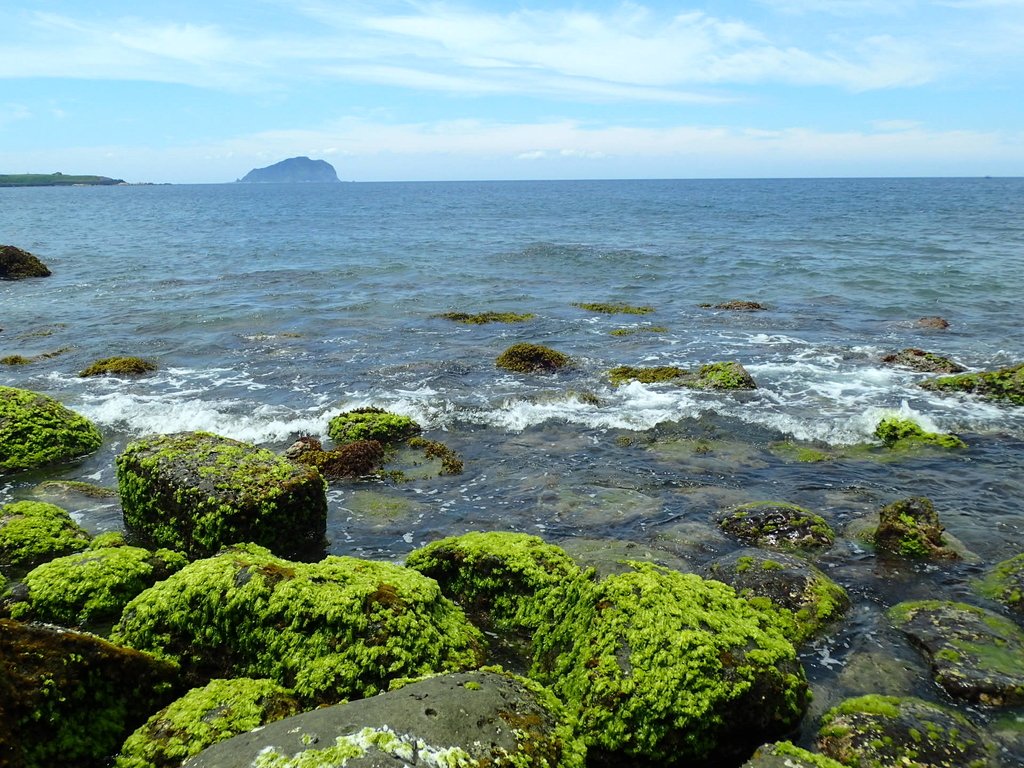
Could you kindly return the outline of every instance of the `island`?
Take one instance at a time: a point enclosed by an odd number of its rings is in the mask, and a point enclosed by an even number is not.
[[[237,181],[249,183],[298,183],[339,182],[335,169],[330,164],[323,160],[313,160],[304,156],[287,159],[267,167],[254,169]]]
[[[48,174],[0,174],[0,187],[27,187],[50,186],[98,186],[121,185],[126,184],[124,180],[94,175],[67,175],[60,172]]]

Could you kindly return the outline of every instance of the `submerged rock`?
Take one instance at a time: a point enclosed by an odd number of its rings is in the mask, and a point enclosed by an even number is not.
[[[961,557],[943,538],[944,527],[940,523],[933,503],[926,497],[916,497],[895,502],[881,508],[879,525],[874,534],[873,541],[878,550],[897,556],[919,559],[953,560]]]
[[[211,679],[243,676],[272,679],[293,690],[305,700],[319,703],[372,695],[388,688],[395,679],[476,667],[482,660],[483,637],[442,593],[436,583],[413,570],[387,563],[332,556],[318,563],[300,563],[282,559],[255,545],[242,545],[208,559],[196,561],[136,597],[126,608],[112,636],[118,641],[180,663],[191,680],[201,684]]]
[[[14,246],[6,245],[0,245],[0,280],[16,280],[35,277],[44,277],[52,275],[50,271],[35,255]]]
[[[752,502],[728,509],[719,514],[719,526],[726,533],[748,545],[774,549],[792,549],[801,550],[830,548],[834,542],[835,534],[823,518],[799,506],[786,503],[762,502]]]
[[[569,357],[560,352],[542,345],[527,343],[517,343],[506,349],[496,360],[497,367],[514,372],[523,373],[553,373],[569,365],[571,361]]]
[[[768,309],[768,307],[756,301],[744,300],[731,300],[715,304],[705,303],[699,305],[703,308],[709,308],[722,310],[743,311],[763,311]]]
[[[451,312],[441,313],[436,317],[470,325],[480,325],[492,323],[516,323],[528,321],[536,316],[531,313],[521,313],[488,311],[474,314],[462,312]]]
[[[938,316],[926,316],[917,319],[914,323],[916,327],[925,329],[942,330],[949,328],[950,324],[945,318]]]
[[[485,768],[489,766],[515,766],[519,768],[583,768],[584,750],[573,733],[560,702],[538,683],[494,670],[443,675],[413,683],[379,696],[304,713],[214,745],[186,763],[187,768],[249,768],[254,765],[294,768],[343,765],[347,768],[373,768],[413,766],[424,768]]]
[[[1009,610],[1019,615],[1024,615],[1024,553],[997,564],[981,579],[975,582],[976,591],[983,596],[1001,603]]]
[[[102,444],[102,437],[98,429],[86,418],[65,407],[57,401],[45,395],[25,390],[0,386],[0,474],[25,470],[86,455],[96,450]]]
[[[49,503],[30,501],[18,501],[0,507],[0,564],[22,568],[31,568],[46,561],[86,549],[90,540],[89,534],[77,524],[66,510]]]
[[[624,314],[645,315],[653,312],[655,308],[644,305],[631,305],[623,303],[579,302],[572,305],[583,310],[605,314]]]
[[[734,759],[766,741],[784,736],[799,722],[807,701],[807,685],[793,646],[785,636],[786,626],[773,611],[757,609],[724,584],[638,562],[630,572],[612,575],[598,582],[586,577],[568,580],[547,593],[546,610],[552,621],[543,623],[535,631],[533,676],[550,686],[579,718],[581,732],[594,757],[615,765],[637,761],[664,764],[728,756]]]
[[[945,357],[916,348],[907,348],[897,352],[888,354],[882,357],[883,362],[895,366],[909,368],[916,371],[930,373],[962,373],[966,368]]]
[[[934,680],[950,695],[959,700],[993,706],[1012,706],[1024,704],[1024,632],[1013,622],[989,611],[962,603],[927,600],[899,604],[890,609],[889,616],[895,626],[904,633],[910,642],[927,656]]]
[[[332,418],[328,425],[328,434],[338,445],[360,441],[376,441],[383,445],[390,445],[406,439],[419,432],[422,427],[409,417],[393,413],[374,407],[365,407],[344,412]]]
[[[293,443],[284,453],[285,458],[316,468],[325,479],[330,480],[361,477],[372,474],[382,467],[386,458],[384,446],[378,440],[355,440],[328,451],[324,450],[319,440],[306,436]]]
[[[967,373],[926,380],[920,384],[923,388],[940,392],[959,392],[975,394],[994,400],[1004,400],[1016,405],[1024,405],[1024,363],[987,372]]]
[[[251,541],[271,547],[283,555],[296,556],[322,551],[325,538],[327,505],[325,484],[316,469],[296,464],[258,447],[202,431],[150,438],[130,443],[116,461],[120,494],[126,526],[152,544],[181,551],[191,558],[209,556],[228,544]]]

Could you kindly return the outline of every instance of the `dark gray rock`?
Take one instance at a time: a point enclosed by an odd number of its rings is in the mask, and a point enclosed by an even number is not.
[[[907,348],[900,351],[883,356],[882,361],[890,365],[912,369],[920,372],[944,374],[966,372],[965,367],[945,357],[916,348]]]
[[[0,280],[16,280],[33,277],[43,277],[50,276],[52,272],[34,255],[17,247],[6,245],[0,245]]]
[[[796,505],[785,503],[763,502],[752,502],[725,510],[719,514],[718,523],[723,532],[738,539],[748,545],[773,549],[803,550],[824,549],[831,547],[834,541],[834,533],[823,518]]]

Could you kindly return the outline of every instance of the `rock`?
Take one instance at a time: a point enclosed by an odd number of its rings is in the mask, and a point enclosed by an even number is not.
[[[918,768],[995,768],[993,750],[982,732],[963,716],[951,710],[919,699],[870,695],[847,700],[825,714],[817,741],[818,748],[825,754],[846,765],[862,768],[890,768],[894,766],[914,766]]]
[[[711,562],[707,569],[707,576],[733,587],[742,598],[755,601],[765,601],[765,607],[771,607],[790,620],[791,627],[787,635],[795,645],[800,645],[840,618],[850,605],[849,597],[843,589],[811,564],[797,557],[781,553],[771,555],[750,549],[736,552]]]
[[[719,514],[719,527],[726,533],[751,546],[774,549],[788,549],[801,550],[830,548],[834,541],[834,533],[823,518],[794,504],[767,502],[752,502],[728,509]]]
[[[965,371],[964,367],[945,357],[916,348],[907,348],[898,352],[888,354],[882,357],[882,361],[893,366],[909,368],[919,372],[934,373],[959,373]]]
[[[270,166],[254,169],[241,178],[238,182],[251,183],[334,183],[340,182],[332,165],[323,160],[312,160],[304,155],[284,160]]]
[[[20,568],[30,568],[51,559],[83,550],[89,545],[90,535],[74,522],[66,510],[49,503],[30,501],[18,501],[0,507],[0,564]]]
[[[45,395],[25,390],[0,386],[0,475],[43,466],[86,455],[96,450],[102,444],[102,435],[89,420],[66,408],[57,401]]]
[[[517,343],[506,349],[496,360],[497,367],[513,372],[524,373],[552,373],[569,365],[571,361],[569,357],[557,351],[542,345],[526,343]]]
[[[910,450],[923,446],[933,446],[945,449],[958,449],[968,447],[961,439],[952,434],[927,432],[912,420],[897,416],[882,418],[876,427],[874,434],[887,447],[894,450]]]
[[[129,376],[137,376],[157,370],[156,364],[138,357],[122,356],[101,359],[94,362],[78,374],[81,377],[86,377],[104,375]]]
[[[743,311],[763,311],[768,309],[768,307],[758,302],[746,300],[733,300],[715,304],[705,303],[699,305],[703,308],[710,308],[722,310]]]
[[[315,467],[326,480],[361,477],[372,474],[382,467],[386,459],[385,447],[377,440],[356,440],[342,445],[330,451],[324,451],[319,440],[306,436],[293,443],[284,453],[284,457],[305,465]]]
[[[962,603],[927,600],[899,604],[890,609],[889,616],[894,625],[905,634],[911,644],[927,656],[934,680],[951,696],[962,701],[993,706],[1014,706],[1024,703],[1024,631],[1011,621],[989,611]]]
[[[78,766],[90,768],[104,767],[128,734],[144,722],[149,715],[177,696],[178,677],[174,665],[132,650],[118,647],[92,635],[45,626],[0,619],[0,765],[16,768],[51,768],[55,766]]]
[[[701,366],[697,373],[696,380],[686,385],[694,388],[708,390],[748,390],[757,388],[755,381],[741,364],[732,361],[728,362],[717,362]]]
[[[674,366],[636,367],[632,366],[619,366],[609,371],[609,378],[614,386],[634,381],[646,384],[668,383],[693,389],[708,390],[747,390],[756,388],[756,383],[743,366],[736,362],[717,362],[701,366],[696,372]]]
[[[536,316],[531,313],[521,313],[488,311],[474,314],[462,312],[452,312],[440,313],[437,317],[464,324],[475,325],[480,325],[492,323],[518,323],[528,321]]]
[[[196,561],[144,592],[127,605],[113,635],[117,641],[180,663],[193,684],[204,684],[213,678],[248,677],[273,679],[314,704],[377,694],[396,679],[476,667],[482,660],[483,637],[441,592],[437,583],[408,568],[387,563],[331,556],[318,563],[298,563],[275,557],[268,550],[252,545],[240,545],[212,558]]]
[[[654,312],[654,307],[643,305],[638,306],[621,303],[587,302],[575,302],[572,306],[588,311],[603,314],[623,314],[644,315]]]
[[[8,245],[0,245],[0,280],[17,280],[26,278],[51,276],[51,272],[36,256],[19,248]]]
[[[442,442],[427,439],[420,436],[409,438],[408,447],[422,450],[424,456],[428,461],[434,459],[440,461],[441,467],[437,475],[452,475],[461,474],[464,469],[464,463],[458,453]]]
[[[388,412],[379,408],[367,407],[344,412],[330,419],[328,426],[328,435],[337,443],[342,444],[360,441],[376,441],[384,445],[391,445],[402,441],[419,432],[422,427],[409,417]]]
[[[920,318],[915,321],[914,325],[919,328],[926,329],[943,330],[950,327],[950,323],[945,319],[939,316],[928,316]]]
[[[1009,610],[1019,615],[1024,615],[1024,553],[997,564],[981,579],[974,582],[975,590],[983,596],[1001,603]]]
[[[24,577],[24,599],[13,604],[10,609],[11,618],[23,620],[33,620],[69,626],[93,625],[104,622],[112,623],[118,619],[127,603],[145,589],[183,567],[188,562],[183,555],[165,549],[154,553],[138,547],[120,545],[96,547],[96,542],[86,551],[57,558],[36,567]]]
[[[756,608],[724,584],[638,562],[632,571],[596,581],[586,577],[569,580],[547,593],[545,609],[552,620],[540,625],[534,635],[534,664],[530,675],[547,684],[579,717],[579,730],[599,764],[682,764],[689,760],[737,759],[763,742],[786,735],[800,720],[807,702],[807,685],[793,646],[785,637],[786,625],[774,612]]]
[[[873,541],[878,550],[894,555],[916,559],[945,560],[959,559],[958,553],[946,544],[943,535],[944,528],[939,522],[938,515],[932,502],[924,497],[916,497],[895,502],[882,508],[878,527],[874,534]]]
[[[211,555],[224,546],[239,542],[252,542],[267,546],[288,557],[322,552],[325,538],[327,508],[325,483],[315,469],[293,463],[255,446],[208,433],[194,432],[154,437],[130,443],[116,461],[119,489],[126,526],[154,546],[178,550],[193,558]]]
[[[751,758],[740,767],[743,768],[845,768],[842,764],[824,755],[813,753],[795,746],[789,742],[777,742],[759,747]]]
[[[114,768],[179,768],[183,761],[203,751],[206,747],[301,712],[298,701],[289,691],[273,681],[243,678],[229,680],[217,679],[201,688],[193,689],[157,713],[127,738],[114,764]]]
[[[992,400],[1004,400],[1016,405],[1024,405],[1024,363],[991,371],[975,373],[967,373],[930,379],[919,383],[923,388],[940,392],[959,392],[976,394]]]
[[[284,768],[343,765],[347,768],[421,767],[478,768],[485,766],[515,766],[523,768],[583,768],[583,751],[564,715],[563,708],[552,694],[536,683],[503,672],[481,671],[445,675],[415,682],[380,696],[306,712],[212,746],[185,764],[186,768],[245,768],[263,764]]]

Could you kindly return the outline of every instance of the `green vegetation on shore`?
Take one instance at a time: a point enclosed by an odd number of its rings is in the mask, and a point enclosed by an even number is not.
[[[47,186],[100,185],[112,185],[125,184],[124,180],[94,175],[67,175],[58,172],[49,174],[0,174],[0,187]]]

